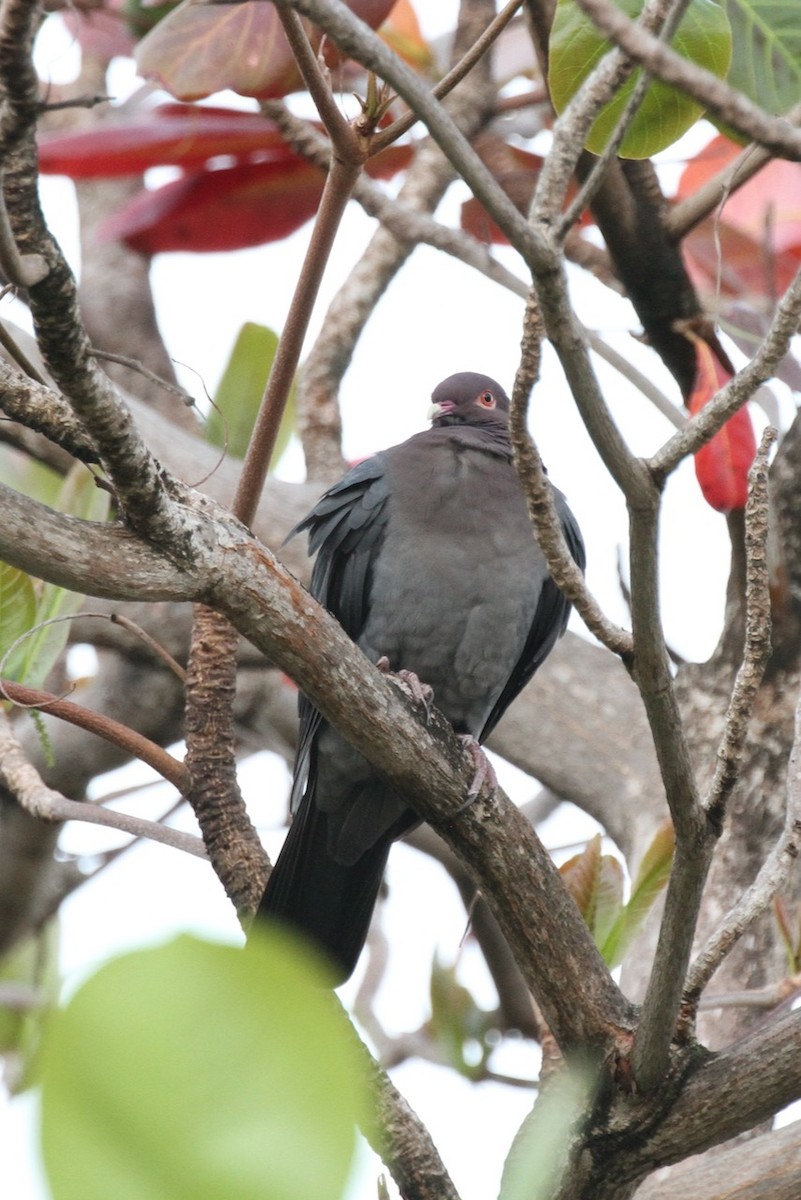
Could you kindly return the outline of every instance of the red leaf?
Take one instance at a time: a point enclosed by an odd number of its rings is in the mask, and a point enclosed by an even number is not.
[[[146,255],[170,251],[208,252],[238,249],[281,239],[302,226],[317,211],[323,187],[323,172],[295,155],[291,160],[244,162],[229,167],[191,172],[161,187],[141,192],[99,226],[97,237],[102,240],[119,239]],[[387,178],[407,163],[412,150],[407,147],[390,147],[367,164],[370,175]]]
[[[273,5],[263,0],[246,0],[237,4],[208,3],[203,0],[185,0],[138,43],[136,58],[140,74],[157,82],[178,99],[198,99],[228,88],[242,95],[263,98],[283,96],[302,87],[302,82]],[[392,7],[392,0],[350,0],[349,7],[375,28],[382,21]],[[313,45],[319,46],[320,34],[309,26]]]
[[[140,192],[118,212],[102,223],[97,234],[100,240],[122,239],[133,249],[149,255],[166,251],[220,251],[237,249],[283,238],[303,225],[316,211],[322,194],[323,173],[300,159],[296,164],[246,163],[217,170],[194,172],[156,189]]]
[[[772,159],[750,180],[727,198],[720,212],[705,221],[684,240],[690,268],[701,287],[714,292],[720,274],[722,290],[741,299],[748,293],[770,298],[785,290],[801,261],[801,208],[797,199],[801,193],[801,164]],[[688,163],[679,182],[676,198],[683,199],[693,194],[706,182],[731,162],[741,151],[741,147],[719,135]]]
[[[242,156],[257,153],[273,161],[296,162],[297,156],[286,143],[274,124],[260,114],[210,106],[167,104],[127,121],[104,124],[92,129],[66,134],[43,134],[39,141],[39,164],[42,172],[68,175],[75,179],[138,174],[152,166],[170,164],[194,166],[220,155]]]
[[[748,473],[756,453],[756,441],[750,416],[744,406],[695,454],[695,468],[698,481],[705,499],[716,510],[724,513],[745,507],[747,499]],[[709,345],[694,337],[698,367],[696,383],[688,403],[690,414],[695,415],[731,377],[719,362]]]
[[[798,267],[798,258],[793,250],[777,256],[766,253],[765,247],[748,234],[729,225],[724,221],[709,217],[689,233],[682,243],[688,269],[695,286],[709,295],[724,294],[743,302],[750,301],[764,308],[765,297],[772,298],[784,292],[791,282]]]
[[[520,212],[527,213],[544,159],[497,138],[485,137],[476,141],[475,148],[490,171]],[[495,244],[508,244],[507,238],[491,218],[482,204],[474,197],[461,204],[460,222],[462,229],[480,241]],[[566,196],[567,205],[577,192],[577,184],[571,183]],[[590,224],[593,220],[588,212],[581,217],[581,224]]]
[[[126,18],[124,0],[108,0],[103,7],[81,11],[78,7],[65,6],[61,16],[67,30],[79,43],[83,51],[99,58],[110,60],[113,56],[131,56],[135,42]]]

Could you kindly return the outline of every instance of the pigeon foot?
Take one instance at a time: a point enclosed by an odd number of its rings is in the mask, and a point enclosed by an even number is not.
[[[475,773],[464,802],[454,811],[453,816],[457,816],[468,808],[479,796],[485,784],[489,784],[493,790],[499,786],[495,771],[489,759],[475,738],[469,734],[459,734],[459,738],[472,759],[475,767]]]
[[[405,669],[401,669],[396,672],[391,672],[389,660],[386,656],[381,656],[376,664],[379,670],[388,675],[392,675],[393,680],[409,699],[415,707],[422,710],[425,725],[430,722],[434,694],[433,689],[427,684],[423,683],[415,673]]]

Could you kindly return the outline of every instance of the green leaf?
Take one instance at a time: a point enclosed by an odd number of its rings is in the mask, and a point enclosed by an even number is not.
[[[33,626],[36,610],[36,597],[32,581],[27,574],[0,561],[0,656],[5,655],[16,640],[24,635]],[[23,677],[26,658],[26,643],[22,642],[12,651],[2,664],[2,676],[19,683]]]
[[[48,1011],[57,1001],[60,984],[58,961],[58,922],[52,919],[36,934],[15,945],[0,961],[0,982],[6,989],[13,987],[23,1002],[27,996],[29,1002],[0,1008],[0,1053],[4,1057],[3,1077],[8,1089],[15,1095],[35,1083],[33,1072],[42,1033],[43,1022]]]
[[[577,905],[594,938],[596,945],[601,947],[622,911],[624,880],[623,869],[618,859],[610,855],[601,855],[602,835],[596,834],[583,851],[565,862],[559,869],[566,886]]]
[[[30,458],[12,446],[0,446],[0,477],[3,483],[24,495],[49,505],[53,506],[63,478],[51,468]]]
[[[449,1063],[455,1070],[469,1078],[482,1078],[492,1048],[487,1042],[486,1036],[491,1022],[490,1015],[478,1006],[471,992],[458,981],[455,967],[443,964],[436,957],[432,965],[430,985],[431,1017],[429,1023],[430,1032]],[[475,1049],[476,1054],[469,1054],[470,1049]]]
[[[640,929],[657,898],[666,885],[669,878],[672,864],[675,838],[672,822],[667,818],[658,828],[650,845],[643,856],[628,902],[610,929],[606,938],[600,948],[605,961],[611,967],[620,963]]]
[[[573,0],[559,0],[551,33],[549,57],[549,89],[556,110],[561,114],[587,77],[611,48],[611,43],[600,35],[594,25]],[[649,157],[675,142],[699,119],[703,110],[697,103],[675,89],[655,80],[650,86],[622,142],[619,153],[622,157],[640,158]],[[713,0],[693,0],[670,44],[682,56],[721,77],[725,76],[730,62],[732,36],[724,8]],[[597,154],[601,154],[620,119],[640,73],[637,69],[595,120],[587,139],[586,148]],[[631,18],[636,18],[642,10],[644,0],[616,0],[617,5]]]
[[[801,17],[797,0],[725,0],[733,37],[733,50],[728,82],[766,110],[776,114],[784,113],[799,100],[801,93]]]
[[[597,1072],[575,1056],[544,1084],[530,1114],[526,1117],[515,1138],[504,1167],[498,1200],[548,1200],[558,1192],[566,1194],[559,1186],[569,1163],[574,1131],[589,1109],[596,1086]]]
[[[332,1200],[340,1198],[354,1151],[356,1120],[366,1112],[358,1064],[346,1023],[330,994],[322,968],[278,929],[253,934],[246,950],[182,936],[156,948],[129,953],[106,964],[77,991],[65,1009],[54,1015],[43,1048],[42,1127],[44,1158],[54,1200]]]
[[[69,622],[50,623],[54,618],[68,616],[81,610],[85,596],[48,583],[41,583],[37,589],[37,604],[31,627],[40,625],[20,647],[23,656],[20,679],[32,687],[41,687],[67,643],[69,633]],[[97,487],[94,475],[82,464],[76,463],[65,478],[53,505],[58,510],[83,520],[104,521],[108,515],[111,500],[108,492]]]
[[[268,327],[249,322],[243,325],[238,335],[215,396],[215,405],[206,424],[206,438],[213,444],[223,448],[226,444],[226,431],[228,453],[241,459],[245,455],[278,345],[278,335]],[[271,465],[278,462],[290,438],[295,422],[293,385],[281,423]]]

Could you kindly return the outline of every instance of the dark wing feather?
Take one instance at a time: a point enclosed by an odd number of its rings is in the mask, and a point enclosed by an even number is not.
[[[355,466],[342,480],[327,491],[311,511],[291,532],[286,540],[305,530],[309,532],[309,554],[317,553],[310,585],[310,593],[336,617],[352,640],[358,640],[366,621],[375,562],[383,541],[387,520],[386,503],[388,496],[383,454],[379,454]],[[299,730],[291,804],[292,813],[296,812],[313,770],[312,760],[315,737],[322,723],[321,715],[301,693],[299,700]]]
[[[548,574],[544,580],[533,621],[521,655],[478,737],[479,742],[483,742],[490,734],[506,710],[543,662],[565,630],[570,612],[570,604]],[[562,493],[553,488],[554,498],[567,544],[572,556],[583,572],[586,564],[585,549],[581,533]]]
[[[379,454],[357,465],[337,484],[326,492],[307,516],[293,530],[288,537],[305,530],[309,531],[309,554],[317,554],[310,586],[311,594],[336,617],[352,640],[358,640],[366,620],[375,561],[383,541],[387,520],[386,505],[388,489],[384,471],[384,456]]]

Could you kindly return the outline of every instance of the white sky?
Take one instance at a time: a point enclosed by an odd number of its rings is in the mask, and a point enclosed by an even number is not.
[[[344,382],[342,396],[347,456],[358,457],[400,440],[423,427],[430,391],[440,379],[457,370],[484,371],[510,388],[519,345],[522,302],[423,247],[394,282],[369,325]],[[232,910],[207,865],[165,848],[147,845],[134,850],[63,906],[63,966],[68,988],[109,955],[184,930],[236,939],[239,931]],[[247,319],[281,329],[293,280],[309,235],[309,225],[282,243],[227,255],[167,255],[155,259],[153,275],[161,327],[174,358],[191,366],[213,391],[240,325]],[[615,621],[628,620],[617,582],[617,547],[626,543],[625,508],[588,441],[550,351],[532,406],[532,428],[554,482],[566,492],[588,542],[588,582]],[[431,1130],[463,1200],[483,1200],[495,1193],[505,1152],[532,1099],[530,1092],[487,1084],[474,1088],[445,1070],[414,1062],[396,1072],[397,1083]],[[393,966],[380,996],[379,1013],[390,1030],[412,1029],[427,1016],[427,971],[436,948],[450,962],[457,954],[465,919],[454,888],[433,864],[402,845],[392,852],[386,926],[393,948]],[[668,484],[663,525],[662,572],[666,628],[671,645],[688,658],[704,659],[713,648],[721,618],[727,558],[726,524],[700,498],[691,465],[686,464]],[[640,365],[671,396],[677,391],[660,362],[629,335],[638,325],[628,306],[581,273],[574,272],[579,316]],[[30,1096],[11,1103],[0,1100],[0,1138],[7,1195],[22,1200],[44,1198],[33,1143]],[[611,369],[599,363],[598,370],[612,412],[637,452],[650,453],[671,433],[671,427]],[[286,770],[262,755],[244,767],[243,782],[271,854],[276,850],[286,791]],[[352,207],[330,262],[310,337],[314,336],[330,299],[371,236],[374,224]],[[43,197],[55,232],[75,257],[75,218],[70,185],[59,179],[44,180]],[[73,824],[65,837],[65,848],[88,853],[115,844],[108,832]],[[595,826],[574,813],[551,823],[549,845],[587,838]],[[498,1068],[530,1077],[537,1067],[529,1046],[507,1048]],[[481,1000],[492,1005],[491,990],[471,948],[465,950],[466,974]],[[369,1162],[352,1191],[352,1200],[375,1196],[376,1163]],[[529,796],[532,785],[511,770],[501,776],[518,798]],[[157,814],[169,789],[134,806],[141,815]],[[452,218],[465,194],[454,187],[440,212]],[[68,56],[58,49],[49,51],[55,74],[66,69]],[[303,466],[297,451],[284,462],[283,469],[298,478]],[[521,273],[515,253],[499,248],[497,256]],[[455,6],[439,4],[436,15],[445,24]],[[197,380],[187,372],[183,381],[194,391]]]

